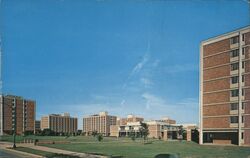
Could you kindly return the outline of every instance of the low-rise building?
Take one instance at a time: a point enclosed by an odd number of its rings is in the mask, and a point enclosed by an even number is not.
[[[132,134],[134,134],[137,136],[141,135],[140,134],[140,129],[142,129],[142,123],[146,123],[147,124],[149,133],[148,138],[154,138],[166,140],[173,139],[184,139],[188,141],[194,140],[191,138],[195,136],[193,131],[191,131],[197,129],[197,126],[193,124],[171,124],[176,122],[174,121],[176,120],[166,119],[167,118],[160,120],[155,120],[139,122],[128,122],[124,125],[125,124],[119,125],[114,125],[110,126],[110,136],[119,137],[128,137]],[[195,133],[196,134],[198,139],[198,133]]]

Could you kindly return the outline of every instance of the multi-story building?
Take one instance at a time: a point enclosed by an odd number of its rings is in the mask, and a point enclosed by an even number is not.
[[[231,32],[203,41],[200,46],[200,144],[206,143],[231,144],[236,144],[241,145],[250,144],[250,60],[250,26]]]
[[[176,120],[171,119],[168,117],[163,117],[160,121],[170,124],[176,124]]]
[[[87,135],[91,135],[93,131],[94,132],[95,132],[103,134],[105,136],[109,136],[110,134],[110,126],[112,125],[116,125],[117,116],[111,116],[106,112],[100,112],[98,116],[98,114],[93,115],[83,118],[83,133],[85,133]]]
[[[144,118],[132,115],[128,115],[127,118],[127,122],[140,122],[144,121]]]
[[[73,117],[69,117],[71,116],[67,113],[62,114],[64,115],[58,114],[51,114],[47,116],[43,116],[41,119],[41,130],[48,129],[50,129],[55,132],[58,133],[77,133],[78,127],[77,118]]]
[[[140,122],[144,121],[144,118],[133,115],[131,115],[131,114],[126,117],[128,118],[118,118],[117,116],[117,119],[116,124],[119,125],[125,125],[129,122]]]
[[[39,120],[35,120],[35,131],[40,131],[41,129],[41,121]]]
[[[9,134],[13,134],[14,132],[19,135],[24,134],[27,132],[30,133],[34,133],[35,127],[34,128],[35,122],[35,114],[36,102],[32,100],[28,100],[23,98],[19,96],[7,95],[1,95],[0,98],[0,135]]]

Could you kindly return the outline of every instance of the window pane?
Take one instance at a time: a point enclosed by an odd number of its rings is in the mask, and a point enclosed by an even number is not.
[[[231,71],[236,70],[240,69],[239,68],[239,63],[234,63],[232,64],[231,65]]]
[[[239,77],[237,76],[233,76],[235,77],[231,77],[231,83],[234,84],[239,82]]]
[[[231,116],[230,118],[230,122],[233,123],[238,123],[238,116]]]
[[[231,90],[231,97],[237,97],[239,94],[239,90],[237,89],[235,90]]]
[[[238,110],[238,103],[231,103],[231,110]]]
[[[235,57],[239,56],[239,49],[235,49],[237,50],[232,50],[230,55],[232,56],[230,57]]]

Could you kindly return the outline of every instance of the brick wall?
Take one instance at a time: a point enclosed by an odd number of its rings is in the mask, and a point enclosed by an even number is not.
[[[24,119],[23,116],[23,100],[21,99],[16,99],[16,133],[18,134],[22,134],[23,132],[23,122],[24,124],[23,119]]]
[[[246,128],[250,128],[250,115],[245,115],[244,118],[244,127]]]
[[[224,91],[222,92],[212,93],[204,94],[203,97],[203,104],[216,103],[224,102],[228,102],[230,99],[230,92],[228,91]]]
[[[204,70],[204,72],[203,76],[204,80],[206,80],[222,77],[231,75],[230,74],[230,65],[227,65],[223,66],[210,69]]]
[[[203,115],[205,116],[209,116],[224,115],[228,115],[230,112],[230,104],[221,104],[219,105],[214,105],[204,106],[203,109]]]
[[[225,64],[230,62],[230,53],[228,52],[227,52],[213,56],[208,57],[204,59],[203,64],[203,68],[206,68],[219,65]]]
[[[249,130],[245,130],[244,133],[244,143],[250,145],[250,130],[248,129]]]
[[[217,80],[206,82],[203,84],[203,91],[205,92],[218,91],[216,90],[229,89],[230,87],[230,78],[227,78],[223,79]]]
[[[246,46],[248,44],[250,44],[250,32],[249,32],[245,34],[245,42]]]
[[[218,117],[216,118],[203,118],[203,128],[229,128],[229,117]]]
[[[203,50],[204,54],[204,56],[206,56],[218,53],[224,51],[229,50],[230,48],[230,43],[229,39],[224,39],[226,40],[219,41],[211,44],[205,45]]]

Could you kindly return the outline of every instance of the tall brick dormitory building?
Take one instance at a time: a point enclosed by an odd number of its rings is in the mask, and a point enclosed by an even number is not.
[[[231,32],[203,41],[200,46],[200,144],[206,143],[225,144],[250,145],[250,26]]]
[[[11,134],[16,130],[16,134],[21,135],[26,133],[24,132],[33,133],[34,133],[35,129],[34,125],[35,123],[35,118],[36,114],[35,112],[36,106],[36,102],[32,100],[25,99],[19,96],[7,95],[0,95],[0,135]]]

